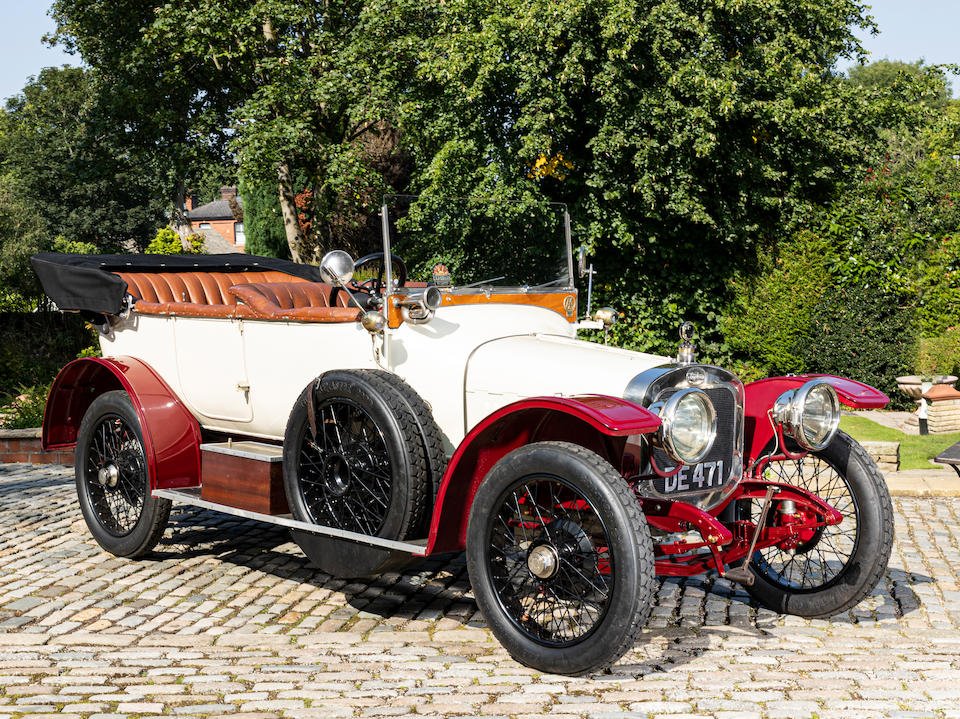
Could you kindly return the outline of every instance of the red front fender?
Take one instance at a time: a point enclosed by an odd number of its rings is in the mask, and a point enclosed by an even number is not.
[[[165,382],[143,361],[129,357],[116,358],[84,358],[73,361],[62,369],[52,385],[45,409],[42,437],[43,449],[71,448],[76,444],[80,422],[93,400],[105,392],[122,389],[129,394],[140,421],[152,490],[200,486],[200,428],[197,422]]]
[[[461,551],[464,547],[469,511],[479,484],[497,461],[514,449],[538,441],[568,441],[588,448],[604,457],[619,470],[627,436],[657,432],[661,423],[658,416],[641,406],[620,398],[600,395],[573,397],[536,397],[513,403],[491,414],[472,429],[455,451],[439,487],[426,553]]]
[[[748,459],[748,465],[758,458],[774,437],[774,431],[768,416],[769,411],[778,397],[785,392],[800,386],[810,380],[819,378],[825,380],[834,387],[841,403],[849,407],[859,409],[878,409],[887,405],[890,399],[882,392],[868,385],[849,379],[836,376],[820,374],[807,374],[768,378],[745,385],[745,453]]]

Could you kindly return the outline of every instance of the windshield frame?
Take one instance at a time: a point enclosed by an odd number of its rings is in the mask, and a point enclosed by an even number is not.
[[[572,241],[571,220],[567,203],[549,202],[545,206],[562,209],[564,242],[564,250],[566,254],[566,263],[567,275],[565,281],[562,276],[543,285],[521,286],[499,286],[491,284],[481,283],[471,286],[460,286],[454,285],[444,290],[458,294],[464,294],[476,292],[503,294],[525,293],[530,291],[543,292],[561,291],[575,289],[574,263]],[[384,196],[381,208],[381,227],[384,258],[392,258],[389,201],[396,198],[417,199],[417,195],[390,194]],[[408,291],[403,288],[394,287],[392,262],[384,261],[386,296],[397,293],[404,294]],[[461,200],[470,198],[451,198]]]

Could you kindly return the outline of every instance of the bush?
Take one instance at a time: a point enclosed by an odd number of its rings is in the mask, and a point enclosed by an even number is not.
[[[79,315],[54,312],[41,312],[23,313],[5,312],[0,314],[0,404],[6,404],[15,396],[13,388],[49,384],[64,364],[72,360],[84,349],[96,343],[95,333],[85,325]]]
[[[913,365],[914,371],[923,376],[942,375],[957,375],[960,370],[960,328],[955,327],[945,331],[941,336],[921,338],[918,343],[916,360]]]
[[[205,252],[204,236],[197,234],[192,234],[182,239],[178,233],[169,227],[165,227],[158,230],[156,235],[145,250],[145,254],[161,254],[165,255],[180,254],[201,254]]]
[[[960,325],[960,236],[949,235],[940,239],[924,261],[918,281],[918,297],[917,316],[921,332],[928,337],[936,337],[948,329]]]
[[[6,429],[28,429],[42,426],[45,406],[50,384],[18,388],[19,394],[10,405],[0,410],[0,426]]]
[[[805,370],[843,375],[866,383],[885,391],[895,406],[914,406],[897,391],[895,377],[912,372],[916,342],[913,310],[894,297],[885,295],[868,287],[854,288],[833,287],[822,298],[811,310],[809,327],[799,347],[799,356]]]
[[[909,294],[887,291],[878,283],[853,281],[840,272],[834,244],[810,232],[802,232],[782,245],[777,259],[766,259],[760,277],[736,282],[736,300],[720,324],[737,357],[732,367],[747,381],[763,376],[793,372],[820,372],[845,376],[876,386],[889,395],[894,406],[910,404],[897,391],[895,377],[912,372],[917,347],[915,313]]]
[[[746,359],[741,370],[754,376],[806,371],[801,349],[809,342],[809,330],[814,309],[818,306],[831,283],[824,243],[810,233],[801,233],[782,246],[777,259],[763,258],[764,267],[757,279],[735,281],[736,301],[721,321],[721,328],[734,352]]]

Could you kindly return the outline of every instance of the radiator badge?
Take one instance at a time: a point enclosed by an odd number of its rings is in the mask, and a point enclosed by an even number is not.
[[[705,383],[707,376],[705,370],[700,367],[695,367],[688,370],[685,376],[687,383],[693,386],[699,386]]]

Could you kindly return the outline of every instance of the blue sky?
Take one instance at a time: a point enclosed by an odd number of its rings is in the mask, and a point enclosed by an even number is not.
[[[885,58],[909,61],[923,59],[930,63],[960,63],[960,0],[875,0],[870,6],[882,32],[877,36],[867,36],[861,39],[874,60]],[[77,64],[77,59],[58,49],[51,49],[42,44],[41,36],[53,30],[53,23],[45,12],[49,6],[45,0],[0,0],[0,16],[3,26],[0,30],[0,99],[6,98],[21,90],[29,76],[35,75],[42,67],[66,63]],[[953,83],[955,96],[960,92],[960,79],[954,78]]]

